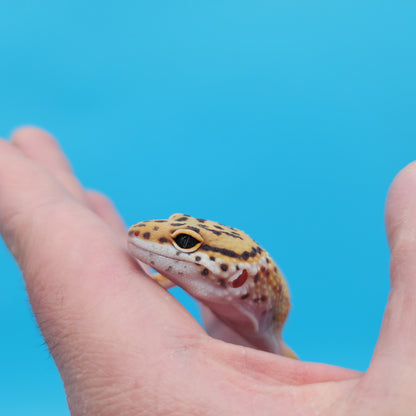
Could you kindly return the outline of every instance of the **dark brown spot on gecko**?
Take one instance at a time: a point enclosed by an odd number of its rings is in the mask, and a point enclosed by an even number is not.
[[[175,222],[176,223],[171,223],[171,225],[177,227],[178,226],[182,226],[186,224],[182,222],[183,223],[179,223]]]
[[[168,221],[166,220],[154,220],[154,222],[159,223],[163,223]]]
[[[253,299],[254,302],[257,303],[260,301],[260,298],[257,298]]]
[[[248,260],[248,258],[252,257],[250,253],[246,251],[241,254],[236,253],[235,251],[224,248],[216,247],[211,246],[207,244],[205,244],[200,247],[200,250],[216,252],[228,257],[235,258],[243,258],[244,260]]]
[[[257,273],[254,277],[254,283],[257,283],[259,279],[259,274]]]
[[[147,224],[141,223],[135,225],[138,227],[143,227],[147,226]]]
[[[210,256],[210,259],[211,261],[215,261],[216,259],[214,256]]]
[[[150,232],[146,232],[143,234],[143,238],[145,239],[149,239],[150,237]]]
[[[198,263],[201,259],[201,257],[200,256],[196,256],[195,259]]]
[[[241,299],[246,299],[249,295],[249,293],[247,293],[243,295],[242,294]]]
[[[208,251],[216,252],[226,256],[234,258],[238,258],[239,257],[238,253],[235,252],[231,250],[223,248],[215,247],[210,246],[206,244],[205,244],[200,247],[201,250]]]
[[[159,230],[159,227],[158,226],[154,226],[153,229],[155,231]]]
[[[227,264],[223,263],[222,262],[221,266],[220,266],[223,271],[227,271],[229,266]]]
[[[207,276],[209,274],[209,270],[206,268],[204,268],[201,272],[201,273],[203,276]]]
[[[265,301],[267,301],[267,296],[265,295],[261,295],[260,300],[264,302]]]
[[[270,262],[270,260],[267,256],[266,258],[266,263],[269,264]]]
[[[219,231],[208,226],[204,224],[201,224],[200,227],[206,229],[206,230],[211,232],[218,236],[224,234],[225,234],[234,238],[238,238],[241,240],[243,240],[243,238],[238,234],[234,232],[229,232],[222,229],[222,231]]]
[[[183,216],[179,218],[174,219],[176,220],[175,221],[179,222],[186,221],[188,220],[189,216]]]
[[[248,277],[248,274],[246,269],[244,269],[242,273],[241,273],[239,277],[232,282],[232,287],[235,288],[241,287],[246,281]]]
[[[203,223],[207,221],[204,219],[197,219],[198,222]]]
[[[187,227],[187,228],[192,230],[198,233],[200,232],[200,229],[196,227],[188,226]]]
[[[243,238],[239,235],[235,233],[231,233],[226,231],[221,231],[225,234],[232,237],[233,238],[237,238],[241,240],[243,240]]]
[[[159,240],[159,242],[163,244],[163,243],[167,243],[168,241],[169,240],[165,237],[160,237]]]
[[[226,285],[227,287],[226,280],[221,278],[216,281],[221,285],[222,288],[223,286],[225,289]]]
[[[223,227],[218,225],[214,225],[214,227],[220,230],[223,230]]]

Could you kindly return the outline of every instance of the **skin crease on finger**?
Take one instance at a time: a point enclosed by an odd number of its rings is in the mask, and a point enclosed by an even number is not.
[[[416,199],[412,192],[416,179],[414,165],[404,170],[394,182],[387,205],[386,222],[392,254],[392,289],[377,348],[367,374],[335,367],[292,360],[248,348],[225,343],[208,337],[172,296],[142,275],[140,270],[127,254],[122,236],[122,222],[111,206],[98,196],[92,203],[91,198],[69,171],[69,166],[52,137],[38,129],[18,130],[14,145],[0,140],[0,229],[7,244],[11,247],[22,269],[33,310],[63,378],[72,415],[202,414],[261,414],[320,415],[411,415],[405,410],[416,408],[413,390],[407,386],[415,386],[412,326],[416,316],[413,304],[414,282],[407,276],[414,270],[412,241],[416,219],[411,218]],[[40,140],[47,151],[41,155],[35,150],[38,146],[26,144],[30,140]]]

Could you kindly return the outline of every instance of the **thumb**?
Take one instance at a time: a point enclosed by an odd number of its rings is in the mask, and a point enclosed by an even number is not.
[[[416,162],[413,162],[401,171],[392,183],[388,194],[386,206],[386,231],[391,254],[390,271],[391,288],[378,342],[375,350],[370,369],[377,369],[376,375],[382,367],[384,375],[388,375],[389,384],[393,387],[395,379],[405,380],[415,386],[416,381],[416,282]]]

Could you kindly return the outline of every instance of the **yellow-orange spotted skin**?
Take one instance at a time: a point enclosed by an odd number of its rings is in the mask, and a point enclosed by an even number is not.
[[[288,289],[283,276],[269,254],[244,232],[209,220],[199,219],[183,214],[174,214],[169,219],[145,221],[132,225],[128,232],[128,246],[132,255],[159,272],[154,279],[165,287],[169,287],[169,281],[181,287],[212,310],[219,318],[257,348],[294,358],[298,357],[281,339],[281,332],[289,311],[290,305]]]

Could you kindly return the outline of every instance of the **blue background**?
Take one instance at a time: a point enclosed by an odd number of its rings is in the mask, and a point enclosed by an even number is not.
[[[416,5],[407,1],[277,1],[257,0],[163,1],[155,2],[126,0],[118,2],[0,0],[0,134],[5,138],[20,124],[39,124],[56,135],[85,186],[101,190],[113,199],[127,224],[145,219],[164,218],[177,211],[212,219],[245,230],[272,254],[288,278],[294,303],[284,337],[302,359],[366,370],[375,345],[389,288],[388,273],[389,255],[384,233],[383,212],[387,189],[396,173],[416,156],[416,59]],[[1,241],[0,246],[0,415],[68,415],[62,383],[34,321],[19,269]],[[177,290],[180,300],[197,316],[197,306]]]

